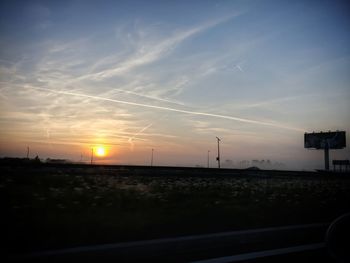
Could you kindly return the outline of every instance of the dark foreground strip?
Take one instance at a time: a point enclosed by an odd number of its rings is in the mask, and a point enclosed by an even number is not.
[[[311,244],[299,246],[269,250],[247,253],[237,255],[227,256],[218,258],[196,261],[191,262],[193,263],[225,263],[238,262],[247,260],[258,259],[258,258],[274,256],[282,255],[299,252],[322,249],[326,247],[325,243],[314,243],[316,244]]]
[[[218,258],[226,255],[241,254],[252,251],[274,251],[283,251],[287,249],[275,249],[283,247],[297,247],[301,245],[310,244],[311,248],[316,243],[323,242],[328,223],[311,224],[297,225],[235,231],[201,235],[195,235],[173,238],[168,238],[131,242],[78,247],[58,250],[51,250],[22,255],[12,255],[8,259],[16,261],[38,260],[41,261],[53,260],[59,262],[67,260],[82,260],[87,259],[91,261],[104,259],[106,261],[113,260],[117,260],[121,262],[138,262],[145,259],[162,262],[166,258],[170,257],[175,261],[190,261],[208,258]],[[253,252],[248,254],[261,253],[259,252]]]

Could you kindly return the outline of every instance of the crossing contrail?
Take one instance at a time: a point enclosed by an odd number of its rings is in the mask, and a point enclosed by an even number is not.
[[[132,150],[134,146],[134,145],[133,141],[135,137],[141,134],[146,130],[154,124],[152,123],[148,124],[148,125],[144,127],[136,133],[130,137],[129,137],[128,141],[130,144]]]
[[[186,110],[168,107],[152,105],[121,100],[112,99],[93,95],[89,95],[85,94],[66,91],[58,91],[46,88],[34,87],[30,86],[26,86],[26,88],[31,88],[31,89],[44,91],[59,94],[68,95],[87,98],[104,101],[107,101],[122,104],[141,107],[167,111],[182,113],[192,115],[200,116],[204,116],[223,119],[231,120],[246,123],[255,124],[274,127],[284,129],[292,130],[301,132],[305,132],[302,129],[283,125],[276,123],[262,121],[254,120],[243,118],[217,114],[202,112]]]

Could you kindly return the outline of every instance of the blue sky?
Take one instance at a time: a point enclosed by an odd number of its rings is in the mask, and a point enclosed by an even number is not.
[[[313,131],[350,130],[350,88],[350,26],[349,5],[344,1],[2,1],[0,5],[0,156],[23,156],[28,144],[33,155],[38,154],[41,158],[51,157],[89,160],[89,148],[104,144],[109,154],[99,162],[138,164],[148,164],[151,149],[155,148],[155,163],[161,165],[206,165],[207,150],[211,150],[211,165],[215,166],[216,144],[215,136],[222,138],[222,161],[231,160],[236,164],[243,160],[262,159],[285,163],[289,169],[308,169],[322,167],[322,152],[303,149],[303,133]],[[331,158],[349,159],[349,148],[331,152]]]

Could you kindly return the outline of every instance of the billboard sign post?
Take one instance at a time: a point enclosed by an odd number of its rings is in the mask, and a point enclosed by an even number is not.
[[[345,131],[337,131],[333,132],[329,131],[330,132],[309,133],[305,133],[304,136],[304,148],[323,149],[324,151],[325,166],[325,170],[329,170],[329,150],[332,149],[341,149],[346,147],[346,138]]]

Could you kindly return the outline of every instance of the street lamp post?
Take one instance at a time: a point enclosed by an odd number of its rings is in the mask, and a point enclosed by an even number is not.
[[[221,139],[217,137],[215,138],[217,138],[218,148],[218,155],[216,159],[217,159],[218,163],[218,168],[220,168],[220,143]]]
[[[151,156],[151,168],[153,165],[153,158],[154,150],[152,147]]]
[[[209,168],[209,156],[210,150],[208,150],[207,159],[207,168]]]

